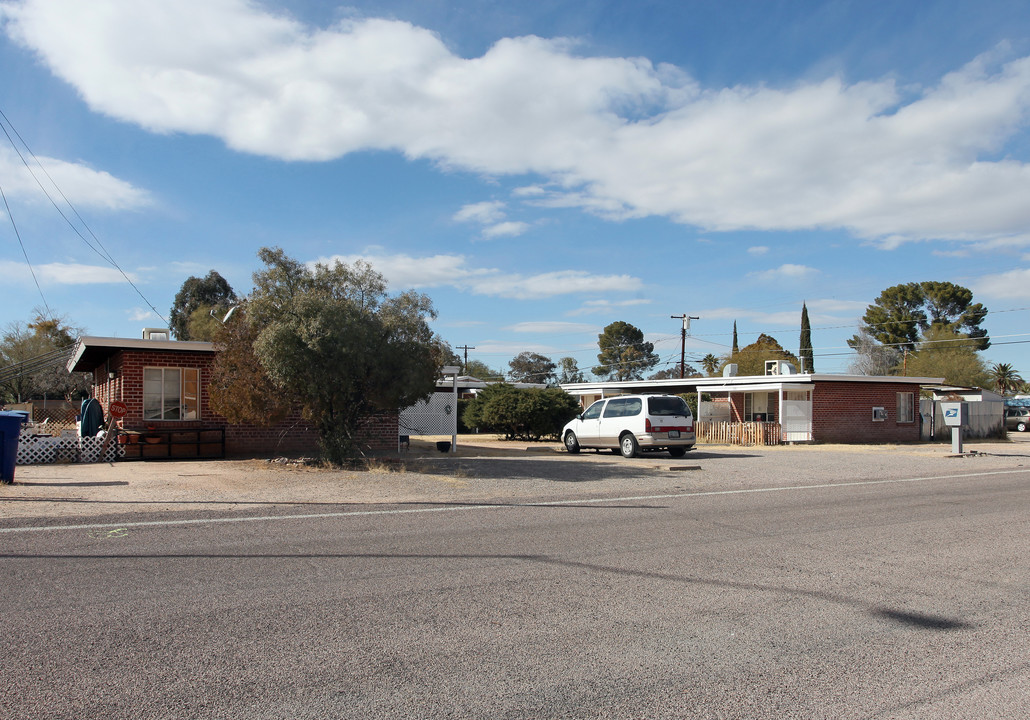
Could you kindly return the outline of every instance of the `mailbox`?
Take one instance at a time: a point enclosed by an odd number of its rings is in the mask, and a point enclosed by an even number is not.
[[[964,402],[942,402],[941,407],[945,424],[950,427],[963,427],[969,425],[968,403]]]

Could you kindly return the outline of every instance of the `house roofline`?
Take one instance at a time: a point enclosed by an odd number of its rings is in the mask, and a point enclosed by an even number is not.
[[[216,353],[214,343],[201,341],[158,340],[87,336],[82,336],[78,340],[71,356],[66,365],[69,372],[89,372],[120,350],[161,350],[175,352]]]

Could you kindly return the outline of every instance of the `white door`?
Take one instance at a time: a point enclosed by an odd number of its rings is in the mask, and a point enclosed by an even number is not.
[[[811,391],[785,391],[781,416],[781,442],[805,442],[813,440],[812,431],[812,410]]]

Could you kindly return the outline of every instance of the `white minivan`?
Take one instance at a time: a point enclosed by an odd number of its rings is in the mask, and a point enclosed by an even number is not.
[[[681,457],[696,444],[693,414],[682,397],[671,395],[624,395],[599,400],[592,404],[580,415],[565,425],[562,432],[563,443],[570,453],[577,453],[583,448],[619,450],[627,458],[635,457],[642,450],[667,450],[672,457]]]

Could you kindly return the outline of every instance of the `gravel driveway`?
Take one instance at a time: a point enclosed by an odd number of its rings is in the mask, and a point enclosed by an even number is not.
[[[513,443],[483,437],[459,438],[458,453],[445,455],[436,451],[431,441],[412,440],[412,448],[396,457],[373,460],[369,470],[332,470],[306,465],[254,460],[123,462],[111,464],[18,466],[14,485],[0,485],[0,518],[69,517],[121,514],[127,511],[175,511],[250,512],[275,505],[317,511],[319,506],[495,502],[510,503],[677,492],[770,487],[954,475],[1018,467],[1030,463],[1030,437],[1014,434],[1011,441],[966,444],[963,457],[952,457],[950,445],[939,444],[856,446],[830,445],[764,447],[703,446],[676,460],[662,453],[629,460],[613,454],[586,452],[572,457],[558,445]]]

